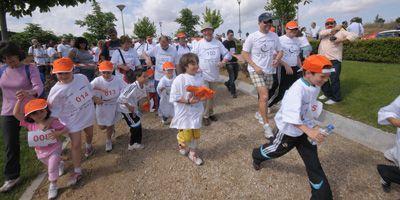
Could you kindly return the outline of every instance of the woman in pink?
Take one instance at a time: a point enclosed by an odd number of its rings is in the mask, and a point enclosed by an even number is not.
[[[60,136],[68,133],[68,129],[56,118],[50,117],[51,113],[48,108],[47,103],[45,99],[32,99],[26,104],[22,112],[21,106],[22,98],[19,98],[14,108],[14,116],[21,122],[21,126],[27,127],[29,135],[36,132],[39,136],[43,135],[43,138],[50,138],[43,141],[43,145],[35,144],[35,151],[39,160],[47,166],[48,172],[48,179],[50,182],[48,195],[48,199],[54,199],[57,195],[57,180],[59,176],[63,174],[63,164],[61,160],[62,143],[59,139]]]
[[[18,97],[19,98],[27,100],[32,97],[40,95],[43,91],[43,84],[40,79],[38,68],[32,65],[26,65],[21,62],[25,57],[18,46],[11,42],[0,42],[0,57],[5,64],[0,69],[0,87],[2,95],[2,100],[1,117],[2,121],[1,126],[1,130],[5,146],[6,157],[4,161],[4,170],[5,182],[0,189],[0,192],[6,192],[12,189],[20,180],[20,145],[19,141],[20,123],[13,115],[13,109]],[[21,102],[24,106],[25,101]]]

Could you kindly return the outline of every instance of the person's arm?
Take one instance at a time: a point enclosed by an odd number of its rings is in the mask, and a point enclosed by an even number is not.
[[[252,43],[252,38],[249,36],[245,41],[244,45],[243,43],[243,48],[241,53],[242,57],[248,64],[249,65],[254,69],[257,74],[259,74],[263,73],[262,70],[262,68],[257,65],[251,58],[250,51],[251,53]]]
[[[155,52],[156,48],[155,47],[150,50],[148,51],[143,51],[143,52],[142,56],[144,57],[147,67],[149,67],[153,66],[153,64],[151,60],[151,57],[155,57]]]
[[[319,38],[322,39],[328,37],[330,37],[332,34],[332,29],[327,29],[319,31]]]
[[[310,128],[305,125],[294,125],[295,127],[299,129],[303,132],[309,137],[313,140],[317,142],[318,143],[322,143],[324,140],[326,136],[322,134],[321,134],[318,127]]]
[[[220,41],[219,44],[219,48],[221,53],[221,57],[222,55],[223,57],[222,63],[225,64],[231,60],[232,58],[231,54],[230,53]]]
[[[286,74],[290,75],[294,73],[291,67],[291,66],[288,65],[285,61],[281,60],[280,63],[285,69],[286,73]]]
[[[40,74],[38,68],[33,66],[29,66],[30,74],[30,80],[32,87],[32,89],[28,90],[21,90],[16,93],[17,97],[21,98],[22,95],[22,97],[33,96],[38,96],[43,93],[44,87],[43,83],[40,78]]]
[[[15,118],[22,122],[23,120],[24,122],[24,114],[21,108],[22,100],[24,99],[17,99],[17,101],[14,107],[13,114]]]
[[[75,60],[74,59],[76,55],[76,52],[74,47],[71,51],[69,51],[68,56],[71,60]]]
[[[398,96],[392,103],[382,108],[378,111],[378,123],[382,125],[387,125],[391,124],[397,127],[399,127],[400,115],[400,96]]]

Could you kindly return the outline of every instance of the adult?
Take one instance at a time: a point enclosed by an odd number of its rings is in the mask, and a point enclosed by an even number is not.
[[[204,23],[201,29],[201,33],[203,34],[203,39],[197,42],[191,51],[199,56],[199,67],[205,82],[205,83],[210,89],[215,90],[217,89],[218,83],[220,81],[219,76],[219,68],[224,66],[231,58],[229,51],[225,48],[221,42],[213,37],[214,29],[210,23]],[[206,101],[205,106],[205,110],[203,116],[203,122],[205,126],[211,125],[211,121],[218,121],[213,111],[215,95],[213,98]],[[221,56],[223,57],[221,62]]]
[[[187,53],[190,53],[191,49],[188,45],[187,42],[186,34],[182,32],[177,34],[178,42],[177,47],[176,45],[177,53],[177,62],[176,71],[177,75],[182,74],[181,67],[177,66],[179,65],[179,61],[182,56]]]
[[[283,56],[280,65],[277,69],[277,73],[274,76],[274,82],[275,90],[272,89],[274,92],[270,98],[268,102],[269,102],[268,107],[272,107],[275,104],[282,100],[286,90],[290,88],[290,87],[299,77],[299,70],[301,66],[300,52],[301,50],[300,43],[297,37],[299,30],[298,23],[295,21],[291,21],[286,24],[285,28],[286,34],[280,37],[279,36],[279,40],[283,50]]]
[[[146,39],[146,41],[144,45],[144,52],[151,52],[156,46],[156,45],[153,41],[153,37],[151,36],[147,36]],[[156,65],[156,58],[153,56],[151,56],[152,65]],[[170,39],[167,36],[168,40]]]
[[[319,39],[319,35],[318,35],[320,31],[321,28],[320,27],[316,25],[316,22],[312,22],[311,25],[310,30],[310,34],[313,39],[317,40]]]
[[[103,47],[104,42],[103,40],[99,40],[96,45],[96,43],[94,43],[94,45],[91,49],[93,57],[93,61],[96,63],[99,63],[101,50],[102,50],[102,45]]]
[[[115,50],[119,49],[119,48],[121,45],[121,43],[118,37],[117,32],[115,28],[110,28],[108,31],[108,35],[110,39],[103,44],[102,50],[100,56],[100,61],[107,60],[111,60],[112,55],[113,55]]]
[[[58,57],[60,58],[64,57],[68,57],[69,51],[71,50],[71,46],[67,43],[69,42],[66,38],[62,38],[61,41],[61,42],[57,47]]]
[[[224,83],[226,87],[227,87],[233,98],[237,98],[237,96],[235,82],[238,76],[239,67],[238,60],[234,55],[236,54],[236,50],[237,48],[233,30],[228,30],[227,33],[227,37],[225,41],[223,41],[223,43],[224,47],[228,50],[232,57],[232,58],[229,63],[226,64],[226,68],[228,72],[229,77],[228,81]]]
[[[343,29],[341,25],[337,25],[334,18],[328,18],[325,23],[325,30],[321,30],[318,35],[321,37],[321,41],[319,45],[318,54],[326,56],[332,63],[335,70],[335,72],[332,72],[330,76],[330,81],[326,82],[322,87],[323,95],[318,98],[322,100],[329,98],[325,103],[329,105],[334,104],[342,100],[340,92],[340,81],[339,77],[341,72],[341,66],[343,50],[343,42],[348,41],[353,41],[358,37],[353,33],[351,33]]]
[[[115,71],[115,76],[118,77],[123,78],[125,73],[130,70],[134,70],[141,67],[141,64],[139,60],[139,56],[138,56],[136,51],[132,46],[132,41],[130,37],[125,35],[120,37],[121,47],[115,51],[114,52],[111,59],[111,63],[113,63]]]
[[[142,54],[144,53],[145,42],[144,39],[138,39],[134,44],[134,48],[136,51],[140,61],[142,65],[143,65],[147,64],[145,63],[145,59]]]
[[[11,42],[0,42],[0,56],[5,64],[0,68],[0,87],[2,95],[2,100],[1,117],[2,121],[1,126],[1,130],[5,147],[5,152],[4,171],[5,181],[3,185],[0,189],[0,192],[6,192],[12,189],[20,180],[20,144],[19,140],[20,136],[20,123],[13,115],[13,110],[17,99],[23,99],[23,105],[33,96],[37,96],[43,92],[43,84],[40,79],[39,71],[35,66],[23,64],[24,54],[17,45]]]
[[[263,123],[264,133],[265,137],[269,138],[273,137],[272,129],[269,124],[269,121],[267,117],[267,102],[269,98],[269,94],[268,90],[272,88],[273,82],[273,74],[276,74],[276,69],[280,62],[283,55],[282,48],[280,44],[278,34],[269,31],[272,25],[272,15],[269,13],[262,13],[258,18],[259,30],[249,35],[243,46],[242,55],[248,64],[248,70],[252,81],[257,90],[259,97],[258,103],[259,105],[259,111],[256,115],[260,122]]]
[[[354,33],[355,34],[360,37],[364,35],[364,29],[362,23],[357,21],[357,18],[353,18],[352,20],[351,18],[350,24],[347,28],[347,31],[350,32]]]
[[[32,46],[30,46],[28,50],[28,54],[29,56],[34,58],[34,61],[39,70],[43,83],[45,80],[45,73],[46,75],[48,57],[46,49],[44,49],[42,45],[39,43],[37,39],[32,39]]]
[[[75,72],[80,73],[86,76],[90,82],[95,78],[95,74],[96,64],[93,60],[93,56],[91,52],[88,47],[89,45],[88,41],[85,38],[81,37],[77,37],[75,41],[75,45],[73,49],[70,52],[68,56],[70,59],[74,61],[75,65]]]
[[[307,36],[305,31],[298,31],[297,36],[296,36],[298,40],[301,50],[301,52],[300,56],[302,60],[303,60],[308,57],[311,53],[312,51],[312,47],[308,40]]]
[[[46,50],[48,57],[48,62],[51,63],[58,58],[58,54],[55,48],[55,43],[53,41],[49,41],[47,50]]]

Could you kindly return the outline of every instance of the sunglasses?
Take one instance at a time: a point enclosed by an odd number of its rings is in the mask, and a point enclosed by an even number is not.
[[[103,71],[100,73],[105,74],[112,74],[112,72],[108,71]]]
[[[325,23],[326,26],[333,25],[334,25],[334,22],[329,22]]]
[[[263,24],[268,25],[268,24],[272,24],[272,20],[267,20],[269,21],[262,21]]]

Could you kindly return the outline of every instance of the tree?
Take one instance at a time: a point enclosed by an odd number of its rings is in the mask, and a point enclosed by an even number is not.
[[[400,25],[400,17],[397,17],[399,18],[395,18],[397,19],[395,20],[397,24],[398,22]]]
[[[44,1],[34,0],[23,0],[25,1],[17,0],[2,0],[0,3],[0,20],[2,39],[4,40],[8,40],[7,28],[6,19],[6,13],[8,13],[12,16],[19,18],[25,15],[30,15],[31,17],[33,11],[37,9],[41,12],[48,12],[51,7],[58,6],[75,6],[80,3],[84,3],[88,0],[48,0]]]
[[[148,36],[150,36],[154,37],[156,32],[156,27],[153,21],[152,23],[148,17],[143,17],[143,18],[138,20],[138,22],[134,24],[134,28],[133,33],[137,38],[144,39]]]
[[[204,24],[206,22],[210,23],[214,29],[216,29],[224,22],[221,15],[219,10],[215,9],[216,10],[211,10],[210,8],[206,7],[206,11],[202,14],[203,18],[203,20],[202,24]]]
[[[197,35],[197,31],[195,30],[195,26],[199,24],[199,19],[200,19],[198,15],[193,15],[192,11],[190,9],[186,8],[185,8],[180,11],[180,17],[175,20],[175,22],[179,23],[180,25],[178,32],[184,32],[190,37]]]
[[[380,26],[384,26],[383,25],[385,22],[385,20],[378,15],[380,14],[377,14],[374,21],[375,24],[379,24]]]
[[[31,41],[32,39],[36,39],[42,44],[47,44],[50,40],[54,41],[58,41],[60,39],[51,31],[43,30],[41,26],[37,24],[28,23],[23,32],[17,33],[11,36],[10,39],[12,41],[19,45],[23,50],[27,51],[29,47],[30,45],[31,47]]]
[[[88,32],[83,33],[83,35],[88,41],[93,42],[97,40],[106,39],[108,31],[110,28],[114,28],[115,26],[114,22],[116,21],[116,18],[114,14],[110,12],[105,13],[101,11],[101,7],[97,1],[93,0],[92,5],[92,9],[93,9],[92,13],[87,15],[83,20],[76,20],[75,23],[81,27],[87,27]]]
[[[75,36],[73,34],[69,33],[68,34],[64,34],[60,36],[60,38],[64,38],[68,40],[69,41],[75,38]]]

